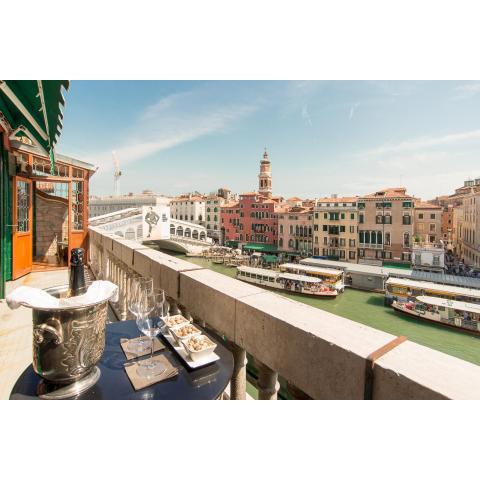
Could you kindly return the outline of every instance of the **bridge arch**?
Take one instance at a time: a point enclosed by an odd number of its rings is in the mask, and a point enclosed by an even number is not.
[[[191,236],[191,229],[188,227],[186,227],[184,232],[184,236],[190,238]]]
[[[182,236],[184,235],[183,228],[180,224],[176,229],[176,235],[178,236]]]
[[[199,234],[198,230],[193,230],[192,233],[192,238],[197,239],[199,238]]]
[[[200,240],[204,240],[206,239],[206,235],[205,232],[201,231],[203,232],[200,232]]]
[[[175,225],[174,224],[170,224],[170,233],[171,235],[175,235],[176,231]]]

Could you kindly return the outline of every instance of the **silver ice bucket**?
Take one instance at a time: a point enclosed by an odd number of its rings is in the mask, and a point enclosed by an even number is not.
[[[102,356],[105,346],[105,328],[107,316],[108,299],[85,306],[69,308],[33,309],[33,368],[35,372],[48,382],[52,384],[65,385],[76,383],[78,388],[66,389],[65,397],[69,396],[68,392],[78,392],[90,387],[98,380],[100,372],[95,366]],[[67,293],[68,286],[60,286],[44,290],[53,296],[62,297]]]

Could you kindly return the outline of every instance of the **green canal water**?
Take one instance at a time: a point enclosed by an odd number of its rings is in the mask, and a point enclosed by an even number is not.
[[[480,337],[450,330],[444,327],[430,324],[397,313],[391,308],[383,305],[384,295],[347,288],[344,293],[332,300],[319,299],[286,292],[275,292],[287,297],[312,306],[350,319],[397,336],[402,335],[407,336],[409,340],[476,364],[480,366]],[[204,258],[191,258],[181,254],[170,252],[165,252],[196,264],[231,277],[235,277],[236,269],[214,264]]]

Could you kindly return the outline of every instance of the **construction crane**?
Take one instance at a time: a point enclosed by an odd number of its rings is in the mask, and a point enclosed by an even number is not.
[[[113,152],[112,150],[112,154],[114,166],[114,196],[119,196],[120,194],[120,177],[122,173],[119,168],[119,163],[114,150]]]

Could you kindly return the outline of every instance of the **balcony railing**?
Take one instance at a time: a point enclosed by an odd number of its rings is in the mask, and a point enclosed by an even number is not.
[[[152,277],[156,286],[165,290],[175,311],[179,310],[199,324],[219,333],[226,339],[234,357],[234,372],[231,382],[230,399],[246,399],[246,375],[247,351],[253,358],[259,373],[258,390],[260,399],[276,399],[279,387],[278,376],[282,377],[292,386],[312,398],[325,399],[407,399],[480,398],[480,367],[467,362],[409,341],[404,342],[379,358],[372,369],[372,355],[397,338],[392,335],[295,301],[149,248],[134,241],[123,239],[94,227],[90,227],[90,247],[91,267],[94,272],[119,284],[121,294],[118,307],[122,318],[127,318],[126,294],[129,288],[128,271]]]
[[[359,248],[377,249],[382,249],[383,247],[383,245],[382,244],[370,243],[359,243]]]

